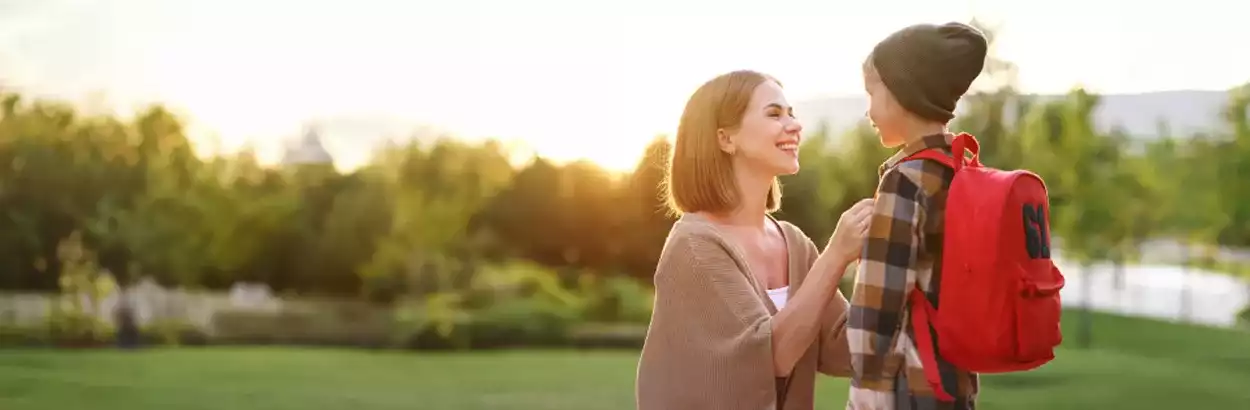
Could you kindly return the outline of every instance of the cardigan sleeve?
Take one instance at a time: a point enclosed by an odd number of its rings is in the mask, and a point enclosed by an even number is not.
[[[821,334],[818,340],[818,353],[817,370],[823,374],[835,377],[850,377],[851,373],[850,353],[845,331],[849,302],[839,288],[829,303],[821,319]],[[806,268],[811,269],[815,264],[820,252],[814,243],[808,237],[807,242],[807,261]]]
[[[776,392],[772,347],[772,318],[746,275],[731,256],[721,240],[696,234],[685,234],[670,238],[662,252],[655,275],[655,303],[637,374],[636,397],[639,410],[670,409],[766,408],[772,405]]]

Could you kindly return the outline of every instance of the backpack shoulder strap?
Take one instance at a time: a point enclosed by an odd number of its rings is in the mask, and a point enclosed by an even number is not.
[[[955,398],[945,390],[941,380],[936,357],[936,348],[931,328],[936,320],[936,310],[919,288],[912,288],[909,295],[911,321],[913,327],[914,339],[922,364],[922,369],[926,380],[933,390],[938,401],[953,402]]]
[[[936,161],[945,165],[951,168],[957,172],[962,168],[967,166],[978,167],[982,166],[979,160],[979,143],[974,136],[966,133],[960,133],[953,138],[951,145],[951,154],[946,154],[935,148],[930,148],[921,150],[906,157],[900,162],[915,159],[928,159]],[[971,158],[966,157],[966,153],[971,153]],[[957,163],[956,158],[962,159],[962,161]]]
[[[941,152],[937,149],[933,148],[929,148],[916,152],[911,155],[906,157],[900,162],[918,159],[927,159],[936,161],[951,168],[955,168],[956,166],[954,158]]]

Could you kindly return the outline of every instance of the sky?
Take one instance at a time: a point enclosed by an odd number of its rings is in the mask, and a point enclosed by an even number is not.
[[[863,95],[859,66],[871,46],[896,29],[918,22],[968,21],[975,16],[1001,28],[996,54],[1019,65],[1019,86],[1029,92],[1062,92],[1079,85],[1096,92],[1136,92],[1183,89],[1223,90],[1250,80],[1250,54],[1234,51],[1232,40],[1250,38],[1250,25],[1242,24],[1248,8],[1232,1],[1132,2],[1125,0],[912,0],[845,2],[822,0],[741,1],[737,0],[351,0],[0,0],[0,86],[126,113],[149,103],[163,103],[191,122],[191,133],[204,152],[254,145],[263,159],[276,160],[285,141],[298,137],[309,124],[318,124],[341,169],[350,169],[367,160],[370,149],[386,138],[408,135],[420,125],[471,138],[490,137],[518,141],[555,160],[589,159],[612,169],[631,169],[651,137],[672,133],[687,97],[703,82],[723,72],[744,68],[766,71],[784,82],[790,102],[826,96]]]

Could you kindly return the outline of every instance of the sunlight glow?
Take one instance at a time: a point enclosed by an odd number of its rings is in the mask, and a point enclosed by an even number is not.
[[[296,137],[308,123],[347,116],[364,119],[325,135],[342,168],[355,168],[381,142],[422,125],[436,125],[466,137],[520,140],[557,162],[585,157],[613,170],[631,170],[652,136],[672,133],[686,97],[702,82],[728,70],[751,68],[771,73],[784,81],[791,102],[816,97],[862,94],[858,64],[875,41],[904,24],[985,18],[1002,25],[1000,54],[1021,66],[1020,85],[1029,92],[1061,92],[1080,81],[1095,90],[1125,92],[1178,88],[1222,89],[1247,80],[1250,55],[1220,52],[1217,59],[1195,43],[1250,36],[1250,27],[1231,20],[1246,13],[1237,2],[1191,0],[1186,8],[1203,11],[1203,18],[1186,22],[1165,6],[1121,0],[1036,2],[968,0],[906,0],[852,3],[791,0],[768,3],[708,0],[621,2],[466,0],[457,2],[364,0],[354,2],[139,0],[48,0],[0,19],[0,63],[13,66],[0,79],[45,94],[71,98],[102,92],[121,108],[160,100],[192,119],[198,140],[219,136],[225,151],[254,144],[263,160],[275,161],[284,140]],[[386,126],[366,126],[370,118],[388,118]]]

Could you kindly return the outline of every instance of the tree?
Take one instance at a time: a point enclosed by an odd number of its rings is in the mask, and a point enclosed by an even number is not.
[[[1221,242],[1240,247],[1250,247],[1250,199],[1250,186],[1241,182],[1235,176],[1250,174],[1250,83],[1231,90],[1229,101],[1222,114],[1225,125],[1226,140],[1218,145],[1218,149],[1205,152],[1204,160],[1209,164],[1217,164],[1220,184],[1217,191],[1221,193],[1222,209],[1228,213],[1229,217],[1219,236]]]
[[[358,267],[358,272],[372,283],[390,283],[387,278],[402,278],[417,294],[453,289],[453,273],[462,270],[464,260],[457,257],[465,251],[472,234],[469,230],[471,220],[498,192],[506,187],[513,177],[511,167],[499,146],[492,142],[476,146],[448,139],[439,139],[427,153],[414,142],[388,155],[381,168],[381,189],[392,194],[390,225],[378,240],[377,246],[368,262]],[[419,285],[430,284],[432,289]]]
[[[1015,64],[1000,57],[997,52],[999,27],[992,27],[981,21],[974,19],[971,25],[983,31],[989,45],[989,52],[981,74],[973,84],[972,91],[962,99],[961,103],[966,109],[955,120],[951,128],[971,133],[976,136],[981,145],[980,160],[987,165],[1002,168],[1018,167],[1024,154],[1014,124],[1026,112],[1029,100],[1018,92],[1018,68]],[[1013,105],[1018,109],[1014,112],[1008,111]]]
[[[1122,180],[1117,180],[1118,153],[1122,152],[1121,140],[1102,137],[1097,132],[1092,121],[1092,113],[1098,98],[1078,89],[1070,93],[1065,100],[1045,104],[1029,115],[1022,135],[1023,145],[1031,154],[1026,158],[1025,165],[1043,177],[1051,194],[1051,219],[1052,235],[1062,239],[1062,256],[1079,262],[1084,268],[1082,277],[1084,309],[1087,314],[1090,308],[1092,273],[1092,263],[1113,257],[1118,239],[1116,218],[1122,206]],[[1089,317],[1085,315],[1078,339],[1081,345],[1089,345]]]
[[[623,231],[629,248],[621,266],[628,272],[649,282],[666,238],[674,221],[666,207],[663,186],[672,149],[672,145],[666,136],[656,136],[648,145],[643,155],[630,177],[625,202],[627,209],[624,224],[628,228]]]

